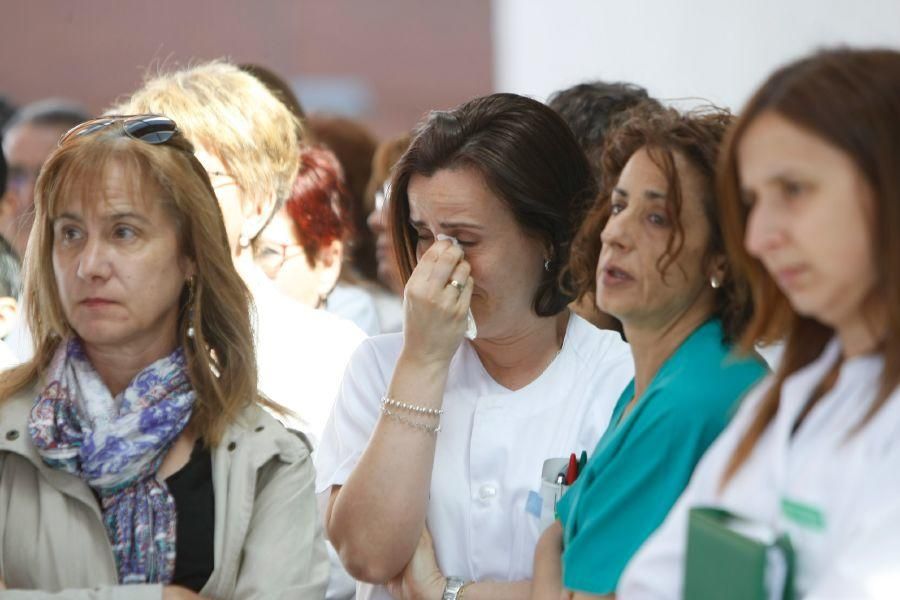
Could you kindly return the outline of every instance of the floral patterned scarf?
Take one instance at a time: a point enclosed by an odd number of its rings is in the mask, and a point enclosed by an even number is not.
[[[166,485],[156,479],[155,475],[167,451],[189,421],[195,397],[187,373],[185,356],[180,348],[141,371],[121,393],[113,397],[89,361],[79,339],[73,337],[62,342],[51,362],[44,388],[31,412],[28,431],[45,464],[81,477],[99,495],[104,522],[117,564],[120,583],[169,583],[173,575],[175,555],[175,505]]]

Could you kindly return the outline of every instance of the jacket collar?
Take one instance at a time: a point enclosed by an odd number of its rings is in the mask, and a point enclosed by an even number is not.
[[[0,402],[0,453],[9,452],[20,456],[29,461],[44,479],[61,492],[80,500],[92,508],[98,517],[100,517],[99,506],[89,487],[79,478],[69,473],[52,468],[44,463],[31,440],[28,428],[30,413],[38,393],[37,387],[33,387],[16,394],[6,401]]]
[[[42,461],[31,441],[28,429],[28,420],[38,392],[34,387],[13,396],[6,401],[0,403],[0,452],[11,452],[23,456],[32,462],[42,464]]]
[[[257,470],[274,458],[289,463],[300,460],[309,453],[309,443],[303,435],[286,430],[278,421],[254,402],[243,409],[236,420],[227,427],[219,445],[212,449],[213,462],[220,463],[223,468],[220,472],[227,472],[234,461],[238,460],[252,469]],[[94,506],[96,502],[88,486],[79,478],[65,472],[54,469],[44,463],[31,440],[28,428],[30,413],[38,393],[36,386],[23,391],[0,403],[0,453],[9,452],[25,458],[55,487],[63,492],[81,499]]]

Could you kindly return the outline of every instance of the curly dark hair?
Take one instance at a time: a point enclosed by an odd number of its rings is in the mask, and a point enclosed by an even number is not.
[[[674,109],[644,104],[629,110],[620,125],[609,133],[602,157],[602,169],[607,176],[598,201],[587,216],[573,242],[568,272],[577,295],[596,292],[596,268],[601,249],[600,235],[609,218],[611,193],[624,167],[633,154],[642,148],[649,148],[650,156],[665,175],[667,182],[666,208],[674,225],[665,250],[656,263],[659,272],[664,273],[673,263],[684,245],[684,227],[680,217],[683,201],[679,174],[675,165],[675,152],[687,159],[701,177],[704,187],[702,205],[710,226],[710,239],[705,255],[707,260],[716,255],[725,255],[725,244],[716,201],[715,185],[716,168],[720,146],[727,130],[733,121],[733,116],[729,111],[713,107],[703,107],[684,113]],[[717,289],[713,314],[721,320],[726,339],[730,342],[738,339],[746,326],[752,313],[752,304],[746,280],[733,269],[728,268],[721,286]]]

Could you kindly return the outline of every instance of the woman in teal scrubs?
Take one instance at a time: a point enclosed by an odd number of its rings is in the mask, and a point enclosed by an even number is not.
[[[758,356],[737,356],[732,350],[752,310],[744,282],[738,280],[727,262],[715,205],[714,174],[718,148],[732,116],[717,110],[689,113],[643,109],[635,110],[608,140],[603,166],[609,185],[579,233],[572,254],[571,272],[583,292],[594,291],[599,309],[619,319],[632,349],[636,375],[619,399],[609,425],[582,473],[557,504],[558,521],[543,534],[536,553],[532,598],[557,598],[564,588],[576,599],[612,594],[626,563],[663,520],[685,487],[699,458],[728,422],[740,397],[767,372]]]

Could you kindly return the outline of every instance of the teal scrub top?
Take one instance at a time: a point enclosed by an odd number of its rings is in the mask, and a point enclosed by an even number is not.
[[[559,501],[557,511],[564,530],[563,583],[565,588],[599,595],[613,593],[624,567],[641,545],[661,523],[688,483],[696,463],[727,424],[743,394],[768,371],[759,357],[737,357],[731,353],[732,347],[723,343],[723,332],[720,321],[714,319],[706,322],[693,332],[664,363],[630,413],[622,420],[622,414],[634,395],[634,379],[625,389],[617,402],[608,429],[601,438],[583,472]]]

